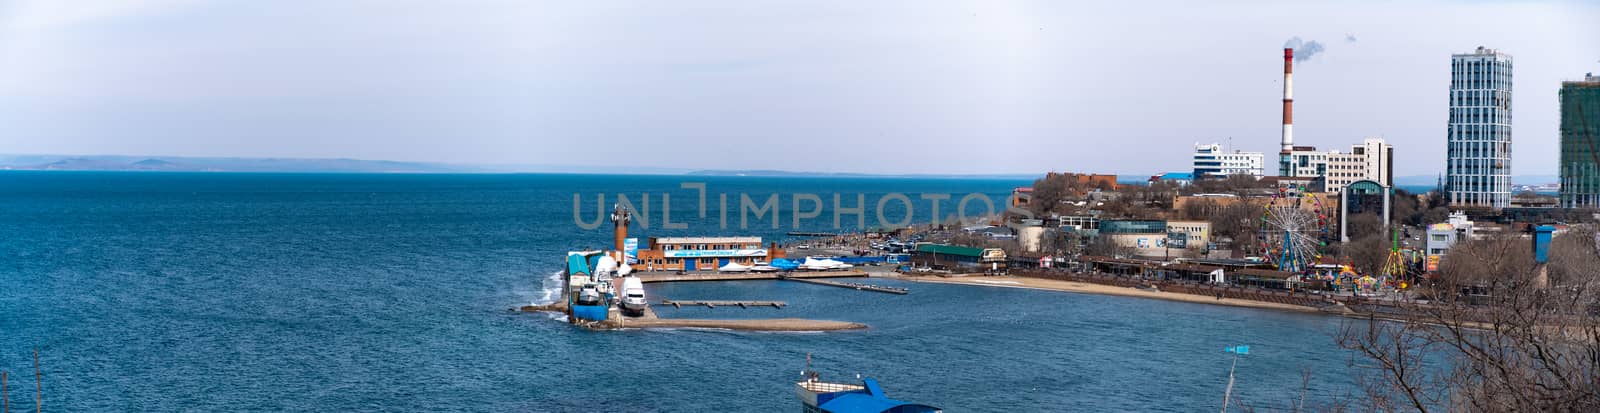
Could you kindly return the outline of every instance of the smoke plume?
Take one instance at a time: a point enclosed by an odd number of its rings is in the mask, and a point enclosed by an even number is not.
[[[1315,55],[1325,50],[1324,46],[1315,40],[1307,42],[1296,36],[1286,41],[1284,47],[1294,49],[1294,60],[1298,63],[1311,59]]]

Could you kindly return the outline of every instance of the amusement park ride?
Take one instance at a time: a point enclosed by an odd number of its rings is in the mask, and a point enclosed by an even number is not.
[[[1299,274],[1326,281],[1335,285],[1352,287],[1355,292],[1367,294],[1376,293],[1385,286],[1404,288],[1409,283],[1418,254],[1414,251],[1402,249],[1399,240],[1398,230],[1391,228],[1391,243],[1385,262],[1375,276],[1358,274],[1351,265],[1326,265],[1323,255],[1334,236],[1329,229],[1330,211],[1322,202],[1321,196],[1302,187],[1281,188],[1266,207],[1261,220],[1261,246],[1266,258],[1281,271]]]
[[[1280,188],[1267,206],[1262,217],[1261,236],[1263,249],[1270,260],[1280,271],[1302,273],[1316,264],[1327,245],[1329,234],[1326,211],[1317,195],[1303,187],[1291,188]]]

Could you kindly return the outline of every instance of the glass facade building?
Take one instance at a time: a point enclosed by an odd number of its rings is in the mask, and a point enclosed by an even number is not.
[[[1512,57],[1496,50],[1479,47],[1474,52],[1452,55],[1449,116],[1447,131],[1447,165],[1444,185],[1449,202],[1453,206],[1505,208],[1509,206],[1511,195],[1512,139]]]
[[[1163,234],[1167,232],[1167,222],[1160,220],[1108,220],[1100,222],[1099,234]]]
[[[1561,103],[1560,138],[1560,182],[1559,205],[1568,208],[1600,208],[1600,148],[1600,118],[1600,77],[1589,73],[1582,82],[1563,82],[1559,97]]]

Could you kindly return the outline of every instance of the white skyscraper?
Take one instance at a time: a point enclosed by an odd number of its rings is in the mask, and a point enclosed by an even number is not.
[[[1452,55],[1449,118],[1447,130],[1447,165],[1445,179],[1445,189],[1450,205],[1502,208],[1509,206],[1511,194],[1512,128],[1512,58],[1507,54],[1479,46],[1474,52]]]

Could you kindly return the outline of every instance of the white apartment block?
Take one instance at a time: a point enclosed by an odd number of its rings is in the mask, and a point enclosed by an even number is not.
[[[1388,186],[1392,186],[1393,148],[1381,138],[1365,138],[1362,143],[1353,145],[1348,153],[1342,153],[1338,151],[1329,151],[1327,158],[1326,192],[1335,192],[1352,183],[1362,180],[1370,180]]]
[[[1214,178],[1220,178],[1232,175],[1239,175],[1262,176],[1264,172],[1264,154],[1260,152],[1243,152],[1236,150],[1230,153],[1225,151],[1220,143],[1202,144],[1196,143],[1193,158],[1193,172],[1195,179]]]
[[[1295,177],[1317,177],[1326,175],[1328,164],[1328,153],[1317,151],[1315,147],[1307,146],[1296,146],[1288,155],[1288,172],[1280,171],[1280,176]]]

